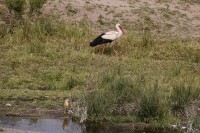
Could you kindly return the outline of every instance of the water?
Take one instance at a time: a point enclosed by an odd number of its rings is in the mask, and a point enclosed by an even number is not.
[[[18,129],[23,131],[32,132],[52,133],[82,133],[82,126],[74,121],[73,123],[71,119],[67,119],[51,118],[46,118],[28,117],[23,118],[19,117],[0,117],[0,128],[7,128]]]
[[[52,118],[32,117],[10,117],[6,116],[4,117],[0,117],[0,129],[6,130],[4,132],[8,133],[13,132],[15,131],[10,130],[13,129],[17,130],[16,132],[22,132],[20,131],[26,132],[53,133],[144,133],[142,132],[149,133],[178,133],[178,131],[176,130],[169,129],[167,130],[161,129],[143,128],[139,129],[133,126],[131,128],[129,127],[118,126],[111,124],[105,124],[101,125],[93,123],[87,124],[80,124],[79,122],[75,122],[68,118],[67,119],[57,118]]]

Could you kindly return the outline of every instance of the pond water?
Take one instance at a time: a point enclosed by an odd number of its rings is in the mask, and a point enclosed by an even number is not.
[[[0,132],[6,133],[15,132],[25,132],[30,133],[28,132],[35,133],[178,133],[181,131],[169,129],[167,130],[161,129],[141,128],[143,129],[133,128],[128,128],[124,127],[116,126],[112,124],[102,124],[104,125],[95,124],[89,123],[91,124],[81,124],[77,122],[72,121],[70,118],[64,118],[66,119],[60,118],[53,118],[33,117],[10,117],[6,116],[4,117],[0,117]],[[16,130],[11,130],[11,129],[15,129]]]

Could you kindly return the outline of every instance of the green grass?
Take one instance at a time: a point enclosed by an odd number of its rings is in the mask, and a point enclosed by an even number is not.
[[[173,37],[167,36],[160,36],[153,34],[149,31],[138,34],[129,29],[127,30],[127,34],[119,40],[115,42],[116,48],[119,53],[118,55],[112,54],[108,45],[106,55],[102,55],[97,52],[97,47],[93,48],[89,47],[89,42],[96,37],[95,27],[92,23],[80,22],[70,22],[66,23],[51,20],[51,19],[42,18],[31,21],[20,21],[12,26],[4,25],[0,27],[0,48],[0,54],[1,58],[0,63],[0,92],[1,90],[0,98],[2,103],[9,101],[16,103],[23,103],[23,105],[31,105],[38,106],[42,108],[62,108],[63,101],[65,97],[70,96],[78,98],[86,97],[88,108],[89,119],[99,120],[134,121],[165,123],[167,122],[174,123],[181,120],[185,120],[184,107],[193,101],[198,100],[199,95],[200,77],[199,75],[200,71],[199,67],[200,63],[199,39],[190,37],[182,38],[178,36]],[[91,75],[94,85],[94,89],[91,93],[87,91],[88,76]],[[126,105],[132,105],[127,108]]]

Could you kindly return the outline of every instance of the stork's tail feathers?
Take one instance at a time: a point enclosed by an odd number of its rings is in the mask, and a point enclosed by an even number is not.
[[[110,43],[114,40],[104,39],[101,37],[106,34],[104,33],[103,33],[91,42],[90,43],[91,48],[92,47],[103,44]]]
[[[93,47],[102,43],[103,42],[103,38],[100,36],[103,36],[105,34],[103,33],[100,35],[95,39],[91,42],[90,41],[90,46]]]
[[[91,43],[90,41],[90,46],[93,47],[97,45],[96,42],[95,44],[93,40]]]

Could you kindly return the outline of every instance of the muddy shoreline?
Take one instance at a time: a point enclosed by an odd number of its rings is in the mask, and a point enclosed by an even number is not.
[[[0,116],[11,116],[26,117],[48,117],[57,118],[61,118],[65,116],[63,112],[63,109],[50,109],[34,108],[36,109],[31,108],[25,109],[26,108],[12,107],[3,107],[1,104],[0,107],[1,105],[0,112]]]

